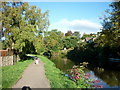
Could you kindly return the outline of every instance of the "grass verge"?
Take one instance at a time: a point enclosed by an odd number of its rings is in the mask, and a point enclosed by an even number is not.
[[[2,67],[2,88],[11,88],[13,84],[14,85],[17,81],[18,80],[19,80],[23,72],[29,64],[30,64],[34,61],[32,59],[28,59],[30,60],[27,60],[19,62],[16,64],[15,65]]]
[[[66,77],[65,78],[64,73],[57,68],[56,68],[54,63],[45,57],[43,56],[38,56],[37,54],[37,57],[41,59],[45,64],[44,68],[45,66],[45,71],[47,72],[45,72],[48,79],[50,80],[51,88],[77,88],[77,86],[74,82],[70,80]]]

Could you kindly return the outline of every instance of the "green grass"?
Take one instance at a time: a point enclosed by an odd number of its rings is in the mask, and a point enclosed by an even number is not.
[[[9,66],[2,67],[2,88],[11,88],[12,86],[13,85],[19,80],[23,72],[29,64],[30,64],[34,61],[31,59],[30,60],[26,60],[21,62],[18,62],[17,64]]]
[[[2,68],[0,66],[0,90],[2,89]]]
[[[50,80],[51,88],[76,88],[77,87],[75,83],[67,78],[67,77],[64,76],[64,73],[57,68],[56,68],[54,63],[45,57],[41,56],[36,56],[39,57],[45,64],[45,71],[47,72],[45,72],[48,79]]]

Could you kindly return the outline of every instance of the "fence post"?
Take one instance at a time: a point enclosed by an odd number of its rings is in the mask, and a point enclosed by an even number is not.
[[[17,57],[15,53],[13,56],[13,64],[14,66],[17,62]]]

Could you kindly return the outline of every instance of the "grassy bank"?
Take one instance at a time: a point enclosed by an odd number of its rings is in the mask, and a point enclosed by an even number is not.
[[[29,64],[31,64],[33,60],[31,59],[29,60],[27,60],[19,62],[16,64],[15,65],[2,67],[2,88],[9,88],[13,86],[11,85],[14,85],[17,81],[18,80],[19,80],[23,72]]]
[[[45,69],[47,78],[50,80],[51,88],[86,88],[86,84],[88,88],[89,86],[89,85],[82,81],[81,80],[81,84],[79,85],[75,85],[77,84],[64,75],[64,73],[57,68],[56,68],[54,63],[45,57],[43,56],[36,56],[39,57],[45,64]]]
[[[38,57],[45,63],[45,67],[46,75],[50,81],[51,87],[52,88],[76,88],[77,87],[74,82],[70,80],[66,77],[64,76],[63,72],[61,72],[57,67],[56,69],[55,64],[45,57],[41,56],[36,56]]]

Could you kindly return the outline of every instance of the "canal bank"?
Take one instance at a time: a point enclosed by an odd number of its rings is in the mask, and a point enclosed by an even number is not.
[[[65,77],[65,73],[60,70],[61,69],[56,68],[55,64],[50,60],[47,58],[43,56],[35,55],[42,60],[45,64],[45,73],[47,77],[50,81],[51,88],[92,88],[89,86],[91,85],[85,82],[87,80],[82,80],[82,78],[80,79],[81,83],[79,84],[78,84],[74,81],[70,79],[66,76]]]
[[[108,69],[107,69],[96,67],[98,68],[86,68],[84,71],[89,74],[91,75],[91,79],[101,80],[100,81],[98,84],[100,85],[103,85],[103,88],[118,88],[119,87],[120,89],[120,71],[113,69],[114,70]],[[78,65],[79,64],[72,61],[71,60],[66,58],[67,57],[62,58],[58,55],[55,56],[50,58],[51,61],[55,63],[56,67],[60,69],[62,71],[66,73],[67,73],[67,70],[72,68],[74,65]]]

